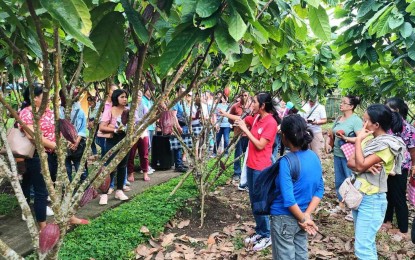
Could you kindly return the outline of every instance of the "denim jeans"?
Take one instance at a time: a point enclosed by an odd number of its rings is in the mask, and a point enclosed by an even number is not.
[[[337,197],[339,201],[342,201],[342,197],[339,193],[339,189],[341,185],[347,177],[350,177],[352,173],[350,169],[347,166],[347,158],[343,157],[334,156],[334,166],[335,182],[335,186]]]
[[[221,142],[222,137],[223,135],[224,141],[224,153],[227,154],[228,154],[229,137],[230,133],[230,127],[220,127],[220,129],[218,133],[216,135],[216,143],[213,150],[213,153],[216,154]]]
[[[376,235],[382,224],[384,219],[387,207],[386,193],[379,193],[371,195],[364,195],[361,203],[358,209],[352,211],[353,215],[355,232],[355,254],[358,259],[371,260],[378,260],[376,242]]]
[[[148,152],[151,153],[151,147],[152,141],[155,131],[156,130],[148,130],[148,135],[149,133],[148,138]]]
[[[265,215],[255,215],[254,213],[254,217],[256,224],[256,229],[255,227],[256,234],[260,235],[263,237],[270,237],[270,225],[269,216]],[[261,171],[252,169],[252,168],[247,167],[247,179],[249,191],[249,195],[251,203],[251,208],[252,206],[252,196],[254,189],[254,184]]]
[[[127,153],[124,158],[120,161],[116,168],[117,174],[117,190],[122,190],[125,182],[126,173],[127,169],[127,162],[129,157],[129,153]],[[113,138],[109,138],[106,140],[105,149],[106,150],[104,154],[108,152],[110,150],[117,144],[125,137],[125,134],[115,134]],[[109,159],[104,165],[108,165],[118,152],[117,152],[113,154],[112,154]],[[112,174],[111,172],[111,179],[113,179],[115,175],[114,171]]]
[[[235,147],[235,152],[234,157],[235,159],[241,155],[246,151],[248,144],[249,139],[245,136],[241,136]],[[243,162],[243,157],[234,162],[234,175],[240,176],[241,174],[241,159]]]
[[[273,150],[271,158],[272,163],[275,163],[277,161],[278,157],[278,152],[280,147],[281,141],[281,134],[277,134],[275,137],[273,148]]]
[[[307,238],[307,233],[301,229],[295,217],[287,215],[275,215],[270,217],[271,219],[271,229],[272,251],[273,259],[284,259],[291,260],[308,259]]]
[[[101,157],[103,157],[105,155],[106,151],[105,145],[106,143],[106,138],[100,137],[97,136],[95,139],[95,143],[99,146],[101,147]]]
[[[46,211],[48,192],[43,176],[41,172],[41,165],[39,156],[36,151],[33,157],[25,160],[26,166],[26,171],[23,176],[22,185],[22,189],[25,196],[29,204],[30,201],[30,188],[33,184],[34,192],[34,209],[37,222],[42,222],[46,221]],[[48,162],[49,170],[51,175],[52,181],[56,181],[57,169],[57,159],[56,154],[48,154]]]

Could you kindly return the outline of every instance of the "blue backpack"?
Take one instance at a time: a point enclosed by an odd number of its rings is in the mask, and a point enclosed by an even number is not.
[[[285,155],[277,160],[274,164],[264,169],[259,175],[255,181],[253,186],[252,197],[252,206],[253,214],[258,215],[270,215],[270,207],[272,203],[276,198],[279,195],[276,191],[275,180],[279,173],[279,164],[280,160],[284,157],[288,160],[290,166],[290,170],[291,176],[293,183],[297,181],[300,173],[300,163],[296,154],[292,152],[290,152]]]

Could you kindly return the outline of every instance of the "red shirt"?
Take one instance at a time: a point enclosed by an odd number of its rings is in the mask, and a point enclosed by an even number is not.
[[[40,129],[42,133],[42,136],[49,140],[49,141],[56,142],[55,133],[55,128],[54,115],[53,111],[48,108],[47,107],[44,113],[41,117],[39,121],[40,125]],[[32,111],[31,106],[29,106],[21,110],[19,116],[23,122],[27,125],[33,125],[34,123],[34,119]],[[54,150],[48,149],[46,149],[47,152],[51,152]]]
[[[273,144],[277,133],[277,123],[271,113],[263,118],[260,118],[259,115],[252,116],[248,116],[244,119],[247,126],[251,126],[251,132],[254,137],[259,140],[262,138],[264,138],[269,141],[266,145],[262,150],[257,149],[255,145],[250,141],[249,142],[248,150],[247,167],[256,170],[262,170],[271,165],[272,163],[271,159],[272,151]],[[253,124],[256,117],[258,118],[253,126]]]

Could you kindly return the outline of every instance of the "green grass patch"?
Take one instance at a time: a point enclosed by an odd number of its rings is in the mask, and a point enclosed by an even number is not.
[[[7,215],[9,214],[19,207],[18,201],[14,195],[6,194],[0,194],[0,215]]]
[[[177,212],[185,203],[189,199],[197,196],[197,191],[192,178],[188,178],[182,187],[178,190],[174,196],[169,197],[170,193],[182,177],[178,177],[160,185],[151,187],[128,202],[123,204],[116,208],[105,212],[99,217],[93,220],[90,225],[80,227],[67,235],[59,254],[59,259],[131,259],[135,257],[133,251],[138,245],[147,242],[150,237],[145,235],[140,232],[141,226],[146,226],[154,237],[164,231],[164,227],[167,222],[174,217]],[[219,179],[216,185],[223,185],[232,173],[232,169],[228,169],[224,175]],[[212,169],[212,162],[210,163],[212,171],[217,171],[217,169]]]

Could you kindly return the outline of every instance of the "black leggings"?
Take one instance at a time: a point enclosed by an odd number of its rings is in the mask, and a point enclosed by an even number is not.
[[[117,176],[117,190],[122,190],[124,184],[127,166],[127,162],[129,157],[129,153],[127,153],[125,157],[121,160],[117,166],[117,172],[116,170]],[[125,134],[114,134],[114,138],[107,138],[106,140],[105,149],[107,153],[112,147],[113,147],[121,141],[125,136]],[[106,162],[107,166],[116,155],[118,153],[113,153],[110,157],[107,163]],[[111,174],[111,180],[114,176],[115,172],[114,172],[112,173]]]
[[[389,221],[392,222],[394,213],[396,213],[396,216],[399,230],[403,233],[408,233],[408,219],[409,215],[408,208],[406,200],[406,191],[407,185],[408,169],[402,169],[402,175],[388,176],[387,183],[388,190],[387,194],[387,198],[388,204],[384,222],[385,223]]]

